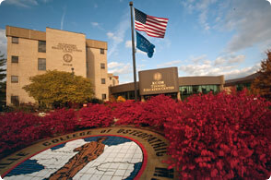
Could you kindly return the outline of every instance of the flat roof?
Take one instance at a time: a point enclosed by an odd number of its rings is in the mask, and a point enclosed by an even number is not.
[[[37,40],[46,41],[46,32],[34,30],[23,28],[10,26],[6,26],[6,35],[7,37],[10,36],[22,38],[27,39]],[[86,47],[103,49],[107,50],[108,49],[107,44],[107,42],[90,39],[86,39]],[[51,29],[68,32],[80,34],[84,34],[75,32],[62,30],[51,28],[49,29]],[[49,28],[48,26],[47,28]]]
[[[257,73],[253,73],[255,74],[252,74],[248,76],[240,78],[233,79],[227,80],[225,82],[225,87],[230,86],[231,86],[244,83],[250,83],[261,74]]]

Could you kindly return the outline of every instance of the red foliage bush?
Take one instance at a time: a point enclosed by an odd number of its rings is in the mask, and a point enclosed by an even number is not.
[[[236,95],[229,95],[222,93],[215,96],[213,94],[192,96],[185,102],[180,102],[178,106],[179,111],[176,111],[176,117],[165,124],[165,134],[170,143],[168,150],[168,154],[173,158],[166,162],[170,164],[170,168],[175,167],[179,170],[181,179],[269,179],[271,170],[271,147],[270,142],[271,112],[268,108],[271,104],[260,98],[255,99],[255,97],[245,95],[246,91]]]
[[[144,103],[142,105],[143,110],[142,115],[140,118],[142,119],[141,121],[145,123],[150,125],[150,126],[159,130],[164,130],[164,123],[168,120],[172,119],[175,115],[175,111],[177,110],[177,104],[175,100],[167,96],[163,95],[159,95],[157,96],[151,98],[151,99]]]
[[[13,151],[26,146],[32,143],[37,140],[57,134],[62,134],[74,130],[76,121],[75,120],[75,112],[71,109],[66,111],[65,109],[60,109],[53,112],[43,118],[38,116],[21,112],[17,112],[7,113],[0,115],[0,124],[1,122],[0,131],[0,153],[13,152]]]
[[[77,118],[76,115],[75,111],[73,109],[69,109],[67,110],[64,108],[60,109],[58,109],[53,112],[52,112],[44,117],[44,121],[43,125],[47,135],[64,134],[62,133],[72,132],[75,128]]]
[[[105,106],[102,104],[89,104],[89,106],[87,107],[82,108],[79,113],[79,120],[77,123],[77,124],[80,128],[95,127],[107,127],[113,123],[113,115],[110,107]]]
[[[115,123],[118,125],[124,125],[133,124],[137,126],[147,123],[147,122],[143,120],[143,122],[141,117],[143,112],[142,103],[140,102],[135,102],[131,100],[126,100],[128,101],[117,103],[116,107],[114,111],[114,117],[119,120]]]
[[[126,125],[129,124],[133,124],[137,126],[146,125],[150,126],[157,129],[162,130],[164,129],[164,124],[168,118],[170,118],[174,116],[174,112],[176,108],[177,104],[176,101],[171,98],[164,95],[161,95],[153,97],[151,99],[146,102],[142,103],[143,102],[125,101],[127,102],[118,103],[115,111],[114,114],[117,119],[119,119],[116,124],[122,124]]]
[[[41,125],[42,123],[42,118],[33,115],[20,112],[12,112],[10,113],[1,114],[0,116],[0,120],[1,124],[0,129],[0,153],[4,153],[13,149],[23,147],[26,145],[30,144],[34,141],[39,139],[43,137],[43,133],[40,133],[43,129]]]
[[[269,108],[271,103],[257,97],[246,95],[246,92],[230,94],[225,93],[201,95],[196,95],[189,98],[183,102],[178,102],[162,95],[155,97],[144,103],[140,102],[128,101],[120,103],[109,103],[105,105],[99,104],[91,104],[87,107],[81,109],[78,114],[72,109],[68,110],[60,109],[48,115],[43,118],[28,114],[20,113],[7,113],[0,116],[0,153],[9,151],[14,148],[22,147],[30,144],[34,141],[39,139],[57,134],[61,134],[75,130],[75,127],[85,128],[94,127],[106,127],[112,124],[114,118],[120,119],[115,124],[133,124],[137,126],[144,125],[148,125],[157,129],[164,130],[165,135],[170,144],[168,149],[168,153],[172,158],[167,161],[169,168],[176,167],[179,172],[181,179],[268,179],[271,171],[271,112]]]

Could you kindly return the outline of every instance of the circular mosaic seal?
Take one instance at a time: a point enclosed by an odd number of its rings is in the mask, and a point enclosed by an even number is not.
[[[167,165],[161,162],[167,159],[166,150],[168,143],[162,136],[153,132],[135,128],[122,128],[114,127],[112,128],[103,128],[91,130],[87,130],[73,133],[58,137],[38,143],[1,160],[0,167],[0,173],[5,180],[14,179],[46,179],[50,180],[59,179],[99,179],[103,180],[112,179],[125,179],[129,180],[134,179],[175,179],[174,169],[168,170]]]

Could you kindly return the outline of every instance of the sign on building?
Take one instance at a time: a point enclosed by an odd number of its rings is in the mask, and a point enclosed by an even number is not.
[[[178,82],[178,72],[177,67],[172,67],[170,68],[165,68],[152,70],[140,71],[139,74],[139,85],[140,93],[141,95],[145,95],[169,93],[177,93],[179,89]]]

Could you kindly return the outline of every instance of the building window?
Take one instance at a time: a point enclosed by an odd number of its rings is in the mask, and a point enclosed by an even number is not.
[[[46,41],[38,41],[38,52],[46,52]]]
[[[38,70],[46,70],[46,59],[44,58],[39,58],[38,61]]]
[[[106,94],[102,94],[102,100],[105,100],[106,98]]]
[[[11,103],[15,106],[19,106],[19,97],[17,96],[11,96]]]
[[[100,49],[100,54],[104,54],[104,49]]]
[[[11,61],[13,63],[18,63],[19,57],[17,56],[12,56]]]
[[[101,79],[101,84],[105,84],[106,82],[104,78]]]
[[[101,69],[105,69],[105,63],[101,63]]]
[[[189,85],[187,86],[180,86],[179,88],[179,92],[180,90],[182,100],[183,100],[192,95],[192,94],[196,94],[200,93],[207,94],[211,92],[214,94],[217,94],[219,91],[219,85]]]
[[[15,44],[19,44],[19,38],[17,37],[12,37],[12,43]]]
[[[18,83],[18,76],[11,76],[11,83]]]

